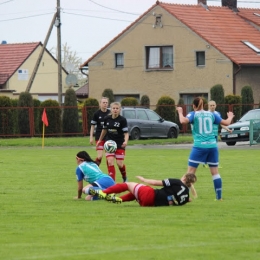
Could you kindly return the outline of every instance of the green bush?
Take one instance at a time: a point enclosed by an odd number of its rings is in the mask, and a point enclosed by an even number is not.
[[[147,95],[143,95],[141,98],[140,103],[140,105],[145,107],[150,108],[150,99]]]
[[[160,116],[166,120],[174,122],[176,121],[176,113],[175,100],[168,96],[162,96],[158,101],[156,106],[156,110],[155,110]]]
[[[88,131],[88,133],[89,133],[91,125],[91,121],[95,112],[99,109],[99,103],[97,99],[91,98],[87,98],[84,103],[84,104],[86,111],[86,123],[87,123],[86,127]]]
[[[242,105],[242,115],[243,115],[250,110],[254,108],[254,104],[253,91],[251,87],[249,86],[245,86],[241,89]]]
[[[41,113],[40,104],[41,106],[41,101],[37,99],[33,99],[34,113],[34,124],[35,134],[39,134],[41,133],[40,128]]]
[[[136,98],[132,97],[125,97],[127,98],[123,98],[121,102],[121,106],[137,106],[138,104],[138,100]]]
[[[34,108],[33,107],[33,100],[32,95],[28,92],[21,92],[19,96],[18,102],[17,107],[18,105],[18,119],[19,133],[25,135],[30,135],[30,109]]]
[[[210,92],[211,100],[213,100],[215,101],[217,105],[217,109],[216,110],[220,113],[223,118],[226,118],[225,113],[225,105],[224,107],[225,102],[224,89],[222,85],[220,84],[218,84],[214,86],[210,89]]]
[[[64,106],[63,115],[63,121],[62,119],[63,125],[63,133],[78,133],[79,131],[79,117],[77,103],[77,99],[75,91],[72,89],[70,88],[66,91],[65,96]]]
[[[43,128],[42,116],[43,110],[45,107],[48,121],[48,125],[49,126],[45,127],[45,134],[49,135],[54,134],[59,134],[63,131],[61,131],[62,127],[61,122],[61,114],[62,112],[59,103],[55,100],[48,99],[48,100],[43,101],[40,106],[41,107],[40,116],[41,114],[40,125],[42,130]]]
[[[109,100],[109,104],[110,104],[115,101],[114,94],[113,95],[113,90],[111,89],[105,89],[102,94],[102,97],[107,97]]]
[[[228,95],[226,96],[225,97],[225,104],[232,105],[233,108],[233,112],[235,116],[233,120],[234,121],[240,119],[241,115],[241,106],[242,100],[241,96],[237,95]],[[225,109],[225,116],[222,117],[225,119],[227,118],[226,113],[232,109],[229,109],[228,105]]]
[[[13,124],[14,120],[13,115],[12,103],[10,98],[5,96],[0,96],[0,135],[9,135],[13,134]]]
[[[12,133],[13,131],[13,134],[19,134],[18,116],[18,111],[17,107],[18,103],[18,99],[11,99],[12,107],[13,107],[12,114],[13,129]]]

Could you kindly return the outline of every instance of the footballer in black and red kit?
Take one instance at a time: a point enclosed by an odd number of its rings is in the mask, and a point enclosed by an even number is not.
[[[109,115],[104,118],[104,122],[103,129],[100,136],[99,140],[97,143],[97,147],[104,136],[106,136],[106,140],[112,140],[116,142],[117,146],[117,150],[113,153],[106,153],[107,162],[108,166],[108,173],[115,181],[116,175],[114,164],[115,159],[122,176],[123,182],[127,181],[126,171],[126,167],[124,163],[125,153],[125,149],[129,140],[128,127],[126,118],[120,115],[121,108],[121,104],[118,102],[113,102],[110,106],[111,115]]]

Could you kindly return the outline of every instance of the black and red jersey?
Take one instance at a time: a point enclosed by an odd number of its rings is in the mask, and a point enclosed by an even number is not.
[[[159,189],[155,189],[155,206],[169,206],[169,202],[168,197],[171,196],[172,198],[173,204],[179,206],[186,204],[189,200],[189,189],[181,180],[177,179],[166,179],[162,181],[163,183],[163,188]]]
[[[124,140],[124,133],[127,133],[128,131],[128,127],[126,118],[120,115],[118,117],[114,118],[112,118],[112,115],[109,115],[104,118],[104,123],[103,128],[107,130],[106,140],[112,140],[116,142],[117,144],[117,148],[123,149],[125,149],[120,146],[123,144]]]
[[[105,112],[103,112],[103,111],[99,109],[99,110],[95,112],[91,121],[91,125],[96,125],[95,138],[95,140],[99,140],[100,135],[103,128],[104,122],[104,118],[111,112],[108,110]]]

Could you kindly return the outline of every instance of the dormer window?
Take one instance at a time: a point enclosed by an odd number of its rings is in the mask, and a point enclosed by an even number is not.
[[[253,50],[258,54],[260,54],[260,49],[248,41],[242,41],[243,43]]]

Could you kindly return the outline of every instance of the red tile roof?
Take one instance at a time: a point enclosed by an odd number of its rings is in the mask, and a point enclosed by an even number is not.
[[[250,22],[260,26],[260,17],[254,14],[255,13],[260,14],[260,9],[256,9],[238,8],[239,12],[235,12],[227,7],[208,6],[208,10],[200,4],[196,5],[183,5],[158,2],[154,5],[116,37],[84,63],[80,66],[82,67],[86,66],[89,62],[136,23],[148,13],[157,5],[159,5],[179,20],[211,45],[217,49],[235,63],[239,65],[260,65],[260,57],[257,53],[242,42],[245,39],[260,49],[260,31],[253,26]]]
[[[19,68],[41,43],[42,42],[36,42],[34,43],[28,43],[6,44],[0,44],[0,84],[4,84]]]

